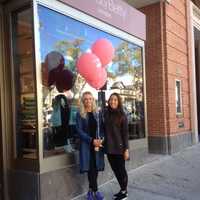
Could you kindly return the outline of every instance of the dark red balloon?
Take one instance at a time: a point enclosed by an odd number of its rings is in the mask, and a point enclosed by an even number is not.
[[[64,68],[64,64],[61,64],[59,65],[55,68],[51,70],[48,74],[48,87],[52,86],[50,85],[55,85],[56,81],[56,79],[60,74],[63,70]]]
[[[56,68],[61,64],[65,65],[64,64],[64,58],[62,54],[56,51],[52,51],[48,53],[45,58],[45,64],[47,65],[48,69],[49,72],[54,69]]]
[[[48,87],[50,87],[50,86],[55,84],[56,80],[56,69],[54,69],[50,71],[48,75]]]
[[[69,90],[73,87],[74,83],[74,75],[70,70],[66,69],[64,70],[60,70],[59,72],[55,73],[56,77],[56,87],[58,91],[59,92],[63,92]]]

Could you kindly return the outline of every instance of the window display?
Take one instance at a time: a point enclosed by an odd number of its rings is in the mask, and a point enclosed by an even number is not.
[[[120,94],[123,100],[124,110],[127,115],[129,123],[129,139],[137,139],[145,137],[144,113],[143,71],[142,48],[130,41],[120,38],[86,24],[70,17],[57,12],[40,5],[38,5],[40,48],[41,71],[43,94],[43,101],[41,102],[43,106],[43,143],[44,157],[58,154],[66,152],[71,153],[77,149],[77,135],[75,127],[75,119],[76,113],[79,108],[80,97],[84,91],[91,91],[97,102],[97,105],[103,109],[105,108],[107,100],[111,93],[116,92]]]
[[[16,141],[16,153],[18,158],[24,158],[37,159],[37,152],[36,148],[37,144],[37,131],[36,127],[37,117],[36,107],[37,109],[35,82],[35,75],[33,61],[33,40],[32,33],[33,35],[32,18],[32,11],[29,7],[25,9],[20,11],[13,14],[12,18],[14,31],[13,38],[14,54],[13,52],[14,63],[14,67],[13,71],[15,83],[15,119]]]

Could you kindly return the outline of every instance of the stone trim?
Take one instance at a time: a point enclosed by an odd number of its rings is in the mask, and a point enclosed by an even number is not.
[[[192,132],[189,132],[185,133],[176,135],[168,136],[149,136],[148,139],[149,151],[150,153],[163,154],[172,154],[178,152],[187,147],[192,145]]]
[[[40,177],[39,173],[34,172],[30,172],[22,170],[9,170],[9,180],[10,186],[9,188],[10,200],[40,200]]]

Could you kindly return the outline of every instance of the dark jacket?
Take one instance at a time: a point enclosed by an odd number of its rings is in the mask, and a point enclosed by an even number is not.
[[[106,153],[111,154],[121,155],[123,154],[125,150],[129,148],[128,141],[128,122],[125,113],[118,119],[116,120],[117,113],[114,111],[110,111],[107,109],[104,114],[104,118],[105,134],[105,145]]]
[[[89,170],[90,162],[90,148],[92,144],[92,138],[90,137],[88,123],[88,119],[87,115],[86,118],[81,117],[80,113],[78,112],[76,116],[76,127],[78,134],[80,138],[80,149],[79,153],[80,163],[80,171],[81,173],[85,172]],[[100,151],[96,152],[95,151],[96,161],[96,166],[98,171],[103,171],[104,169],[104,153],[103,148],[100,148]],[[99,118],[99,122],[97,122],[97,132],[99,126],[99,135],[100,137],[104,137],[104,135],[102,125],[102,115],[100,114],[94,113],[94,117],[97,121]]]
[[[53,141],[55,146],[61,146],[66,145],[67,141],[67,137],[68,139],[70,136],[69,128],[69,124],[70,110],[67,98],[65,95],[61,94],[60,94],[56,96],[52,103],[53,110],[51,118],[52,123],[53,137]]]

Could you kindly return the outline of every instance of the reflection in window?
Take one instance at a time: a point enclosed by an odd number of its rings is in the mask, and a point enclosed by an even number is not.
[[[180,80],[176,80],[176,112],[177,114],[181,114],[182,113],[181,100],[181,81]]]
[[[13,27],[13,52],[14,70],[13,68],[15,84],[14,88],[15,94],[15,115],[16,143],[17,157],[21,158],[36,159],[37,157],[37,132],[36,126],[37,118],[36,109],[35,82],[35,77],[33,61],[33,36],[32,16],[32,9],[27,8],[14,13],[13,13],[12,17]]]
[[[120,94],[124,103],[124,110],[127,115],[129,123],[129,131],[130,139],[145,138],[144,116],[143,75],[142,56],[142,48],[134,44],[83,23],[71,18],[41,6],[38,7],[39,17],[40,47],[42,71],[43,95],[43,127],[44,149],[44,156],[48,156],[66,152],[74,152],[77,148],[77,137],[75,127],[75,119],[76,113],[79,107],[79,101],[81,96],[84,91],[91,91],[96,99],[99,106],[104,107],[111,93],[116,92]],[[106,68],[108,76],[106,85],[98,91],[86,83],[84,79],[77,73],[76,66],[77,58],[84,52],[90,52],[91,45],[100,38],[105,38],[111,42],[115,49],[115,55],[113,60]]]

